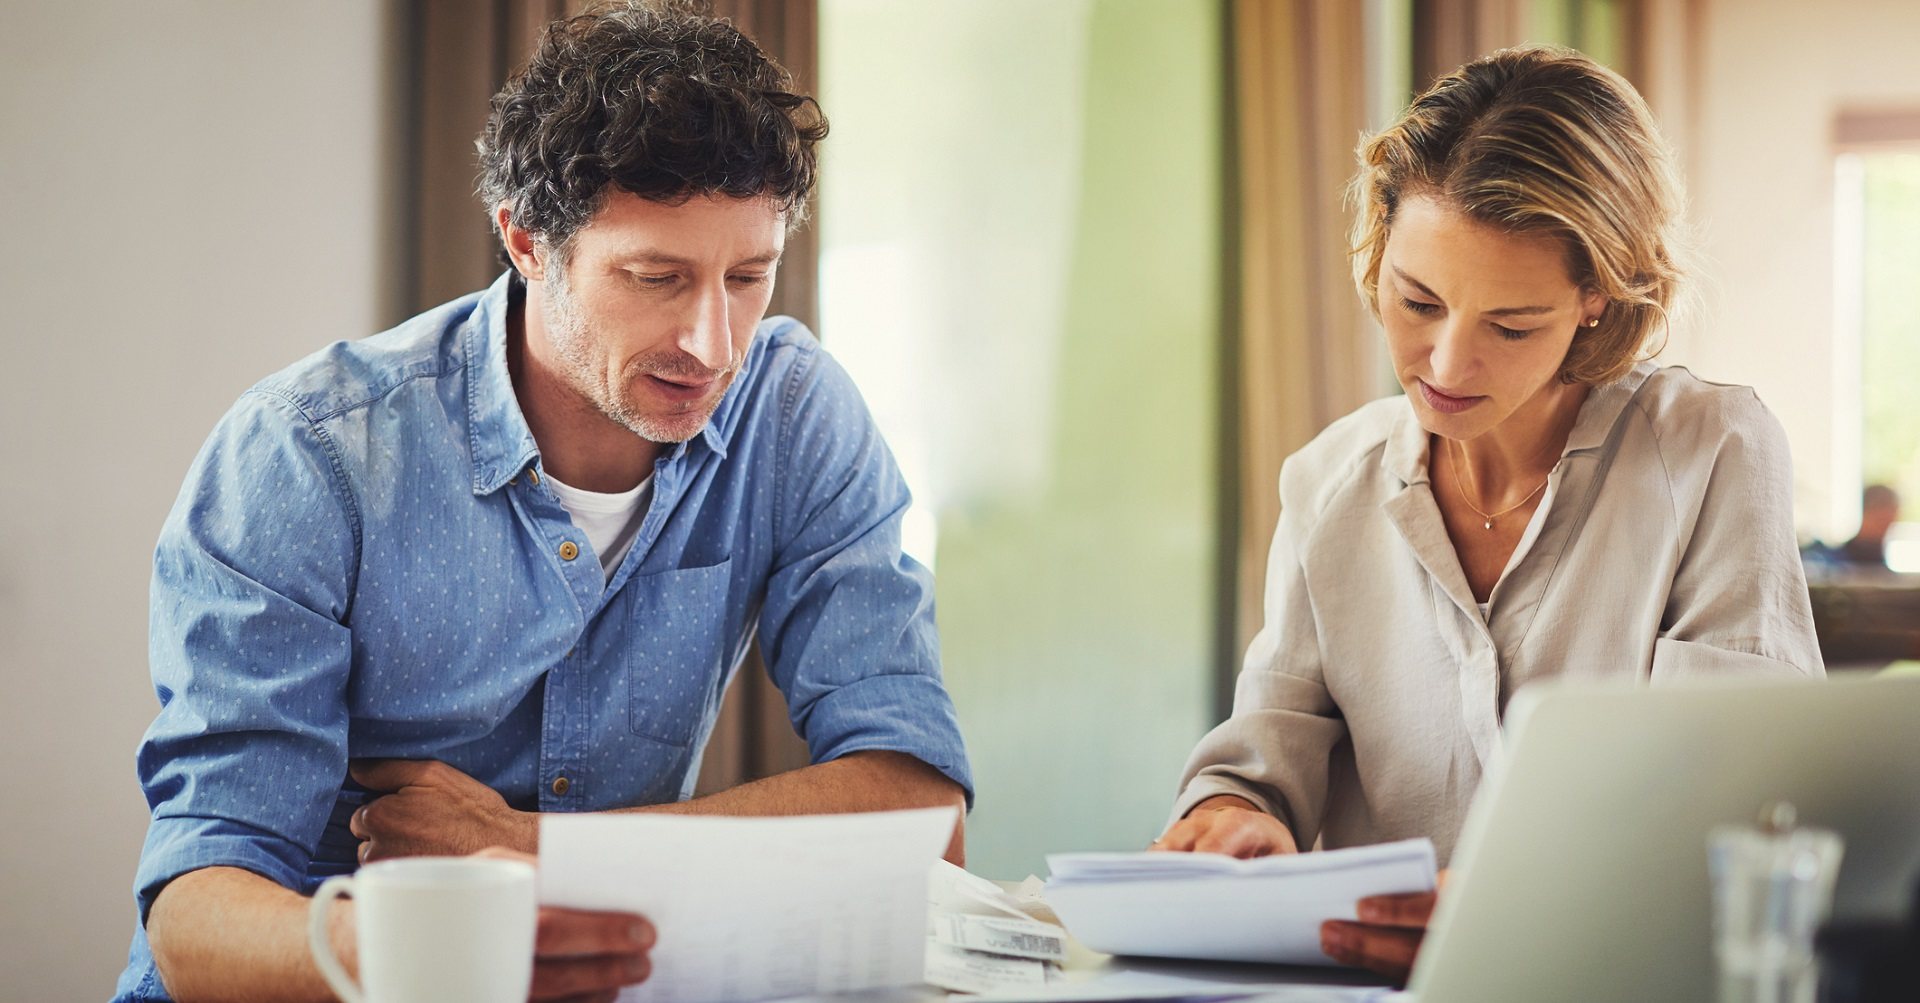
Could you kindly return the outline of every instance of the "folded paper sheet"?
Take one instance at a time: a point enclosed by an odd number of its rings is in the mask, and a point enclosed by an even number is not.
[[[631,911],[649,917],[658,929],[651,978],[621,994],[622,1003],[727,1003],[908,985],[921,982],[925,962],[928,869],[948,845],[957,816],[954,808],[782,818],[730,818],[641,814],[588,816],[544,815],[541,821],[541,899],[544,904],[586,909]]]
[[[1355,919],[1355,901],[1370,895],[1431,891],[1437,878],[1432,842],[1419,839],[1371,846],[1242,860],[1219,855],[1159,852],[1058,854],[1047,857],[1052,874],[1044,894],[1070,933],[1091,948],[1111,954],[1286,964],[1331,964],[1319,947],[1319,927],[1326,919]]]

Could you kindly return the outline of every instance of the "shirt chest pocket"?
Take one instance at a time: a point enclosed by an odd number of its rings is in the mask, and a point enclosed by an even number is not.
[[[681,747],[689,743],[713,710],[726,654],[733,646],[725,635],[731,560],[709,567],[673,570],[635,578],[628,586],[634,591],[625,668],[631,730],[638,736]]]

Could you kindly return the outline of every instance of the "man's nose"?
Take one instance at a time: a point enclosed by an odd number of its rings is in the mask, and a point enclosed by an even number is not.
[[[679,340],[679,347],[709,369],[716,372],[729,368],[732,363],[732,349],[729,319],[729,303],[724,281],[702,290],[694,306],[694,313]]]

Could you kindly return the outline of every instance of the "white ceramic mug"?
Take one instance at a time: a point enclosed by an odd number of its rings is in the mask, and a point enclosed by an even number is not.
[[[334,992],[348,1003],[423,1003],[456,1000],[478,1003],[525,1003],[530,989],[537,911],[535,869],[520,861],[462,857],[419,857],[385,861],[362,867],[355,875],[331,877],[319,887],[310,904],[309,943],[318,967]],[[356,985],[334,954],[328,931],[329,904],[343,893],[354,898],[360,984]]]

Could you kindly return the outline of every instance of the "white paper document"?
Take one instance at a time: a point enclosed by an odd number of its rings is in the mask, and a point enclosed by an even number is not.
[[[1354,919],[1357,899],[1373,895],[1432,891],[1436,884],[1435,852],[1430,840],[1418,839],[1371,846],[1240,860],[1220,855],[1166,852],[1057,854],[1047,857],[1052,873],[1045,896],[1070,933],[1090,948],[1111,954],[1259,963],[1331,965],[1320,949],[1319,927],[1325,919]]]
[[[966,950],[1008,957],[1060,962],[1066,959],[1065,934],[1062,928],[1024,918],[998,917],[936,912],[929,915],[929,937],[935,941]]]
[[[1042,960],[998,955],[964,948],[930,938],[926,943],[925,982],[940,989],[969,994],[1030,991],[1044,988],[1049,980],[1049,966]]]
[[[1023,903],[997,884],[941,860],[929,870],[925,982],[932,986],[960,993],[1029,992],[1044,988],[1059,972],[1066,953],[1066,932],[1056,924],[1037,920],[1023,908]]]
[[[944,860],[939,860],[931,867],[928,874],[928,899],[930,914],[955,913],[977,915],[994,915],[1022,918],[1028,916],[1013,897],[994,882],[975,875]]]
[[[623,1003],[729,1003],[907,985],[921,982],[926,962],[928,869],[947,847],[956,819],[955,808],[784,818],[734,818],[643,814],[541,817],[541,903],[579,909],[630,911],[647,916],[658,930],[651,978],[621,994]]]

